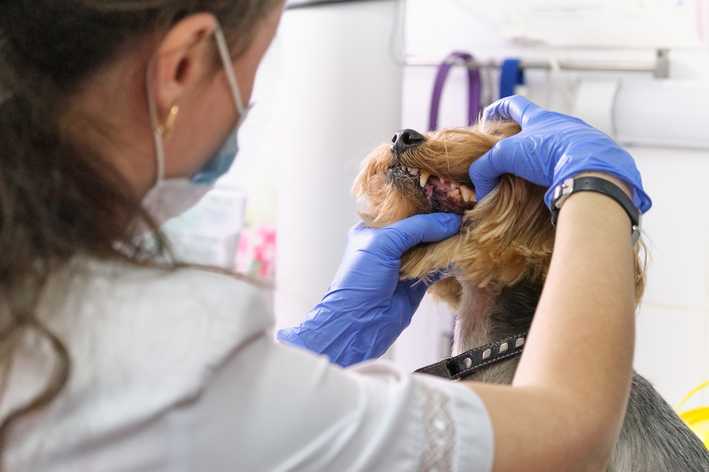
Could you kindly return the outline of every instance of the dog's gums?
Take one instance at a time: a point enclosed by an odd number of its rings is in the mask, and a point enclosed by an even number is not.
[[[432,212],[450,212],[463,215],[465,211],[473,209],[476,203],[475,198],[475,192],[465,185],[461,185],[454,182],[447,182],[433,175],[423,189],[423,191]]]
[[[444,212],[462,215],[467,211],[473,209],[476,203],[475,192],[470,185],[463,183],[449,182],[429,172],[410,167],[393,166],[389,169],[387,179],[392,182],[399,180],[409,180],[418,185],[422,198],[426,200],[426,205],[430,212]]]

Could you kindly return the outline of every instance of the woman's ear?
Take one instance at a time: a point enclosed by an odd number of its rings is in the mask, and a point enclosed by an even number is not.
[[[217,25],[217,19],[210,13],[198,13],[184,18],[171,28],[159,44],[152,63],[149,67],[153,67],[150,84],[157,109],[158,119],[162,120],[166,117],[173,106],[179,106],[181,99],[197,90],[206,76],[213,71],[213,54],[212,43],[204,40],[211,37]]]

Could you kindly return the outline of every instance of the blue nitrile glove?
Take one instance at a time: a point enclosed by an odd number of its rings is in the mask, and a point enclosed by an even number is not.
[[[490,105],[485,111],[486,120],[513,120],[521,126],[522,130],[519,134],[502,140],[470,166],[470,176],[475,188],[478,202],[484,197],[499,183],[499,176],[504,173],[511,173],[537,184],[550,188],[545,197],[546,204],[550,207],[554,188],[566,179],[585,171],[603,171],[625,181],[634,188],[633,203],[643,213],[649,210],[652,204],[642,185],[641,177],[631,156],[608,136],[576,118],[545,110],[521,96],[512,96],[500,100]]]
[[[318,354],[326,354],[332,362],[344,366],[381,356],[391,345],[408,325],[429,285],[409,280],[398,281],[402,253],[419,243],[439,241],[454,235],[459,229],[461,218],[456,215],[437,213],[410,217],[383,228],[373,229],[360,222],[349,231],[344,255],[337,273],[323,300],[306,314],[299,326],[278,331],[277,337],[281,342],[303,347]]]

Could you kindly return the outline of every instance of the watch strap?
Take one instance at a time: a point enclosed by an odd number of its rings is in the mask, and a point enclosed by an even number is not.
[[[572,194],[585,191],[591,191],[603,194],[615,200],[625,211],[628,215],[631,221],[632,231],[631,241],[634,246],[641,234],[642,214],[635,206],[632,201],[623,190],[612,182],[603,178],[587,176],[568,179],[563,183],[555,188],[554,196],[552,200],[551,210],[552,212],[552,224],[556,227],[559,212],[562,205],[566,198]]]

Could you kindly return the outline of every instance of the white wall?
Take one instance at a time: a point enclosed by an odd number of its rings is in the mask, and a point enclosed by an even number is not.
[[[654,383],[660,392],[674,405],[701,381],[709,378],[709,189],[705,177],[709,169],[709,152],[665,149],[636,148],[629,150],[636,159],[643,176],[646,189],[653,198],[653,207],[644,220],[646,238],[650,243],[652,262],[648,274],[648,288],[637,321],[635,366],[638,371]],[[707,401],[709,396],[700,397]]]
[[[283,48],[283,98],[280,104],[284,118],[284,126],[277,135],[267,138],[281,141],[283,155],[276,174],[279,182],[277,283],[275,304],[278,326],[289,326],[298,322],[305,312],[322,299],[337,269],[343,252],[347,232],[357,221],[356,202],[350,191],[363,157],[379,144],[388,141],[400,122],[402,73],[388,58],[387,48],[394,10],[393,1],[377,1],[339,4],[285,11],[280,32]]]
[[[635,364],[637,370],[651,381],[672,405],[676,405],[682,397],[703,380],[709,379],[709,183],[709,151],[654,148],[628,148],[636,159],[646,187],[654,202],[653,207],[644,218],[645,238],[650,242],[652,263],[648,273],[648,288],[638,319]],[[476,0],[438,0],[434,3],[421,0],[409,0],[406,29],[409,52],[421,56],[442,58],[451,50],[466,50],[482,60],[512,57],[537,60],[552,54],[559,59],[598,61],[616,60],[652,61],[655,53],[650,49],[616,50],[531,48],[520,46],[504,38],[503,2]],[[425,130],[428,124],[428,113],[435,72],[434,67],[408,67],[404,74],[402,116],[402,127]],[[434,362],[439,335],[435,334],[426,340],[415,335],[430,330],[429,324],[434,323],[438,331],[445,328],[447,321],[425,307],[414,319],[410,331],[402,338],[395,357],[408,366],[412,344],[425,345],[417,362]],[[449,77],[442,101],[440,126],[453,126],[465,123],[466,97],[464,72],[458,68]],[[709,80],[709,55],[705,49],[671,51],[670,74],[671,79]],[[567,72],[560,78],[573,91],[579,79],[590,77],[626,77],[653,80],[648,73],[591,73]],[[544,102],[544,90],[549,73],[533,70],[526,72],[532,101]],[[550,93],[545,105],[557,111],[570,112],[572,104],[565,102],[558,90],[558,78],[552,78],[548,87]],[[701,2],[705,16],[696,20],[704,25],[709,17],[706,2]],[[709,134],[709,117],[705,127]]]
[[[240,151],[234,165],[218,184],[239,187],[248,195],[246,218],[249,224],[276,223],[278,234],[275,292],[265,294],[275,306],[277,327],[293,326],[324,295],[338,267],[349,228],[357,221],[356,202],[350,191],[361,161],[376,145],[389,140],[392,133],[398,129],[401,118],[401,91],[402,71],[389,60],[387,48],[395,8],[391,0],[350,4],[330,5],[285,11],[278,34],[259,67],[252,98],[255,105],[239,134]]]
[[[280,104],[283,99],[283,51],[281,34],[278,34],[263,59],[258,70],[250,103],[254,105],[239,131],[238,139],[239,149],[236,160],[226,175],[219,180],[218,186],[238,187],[248,195],[246,220],[250,223],[261,221],[275,223],[277,202],[277,170],[281,161],[283,143],[278,139],[272,139],[284,126],[282,110]]]

